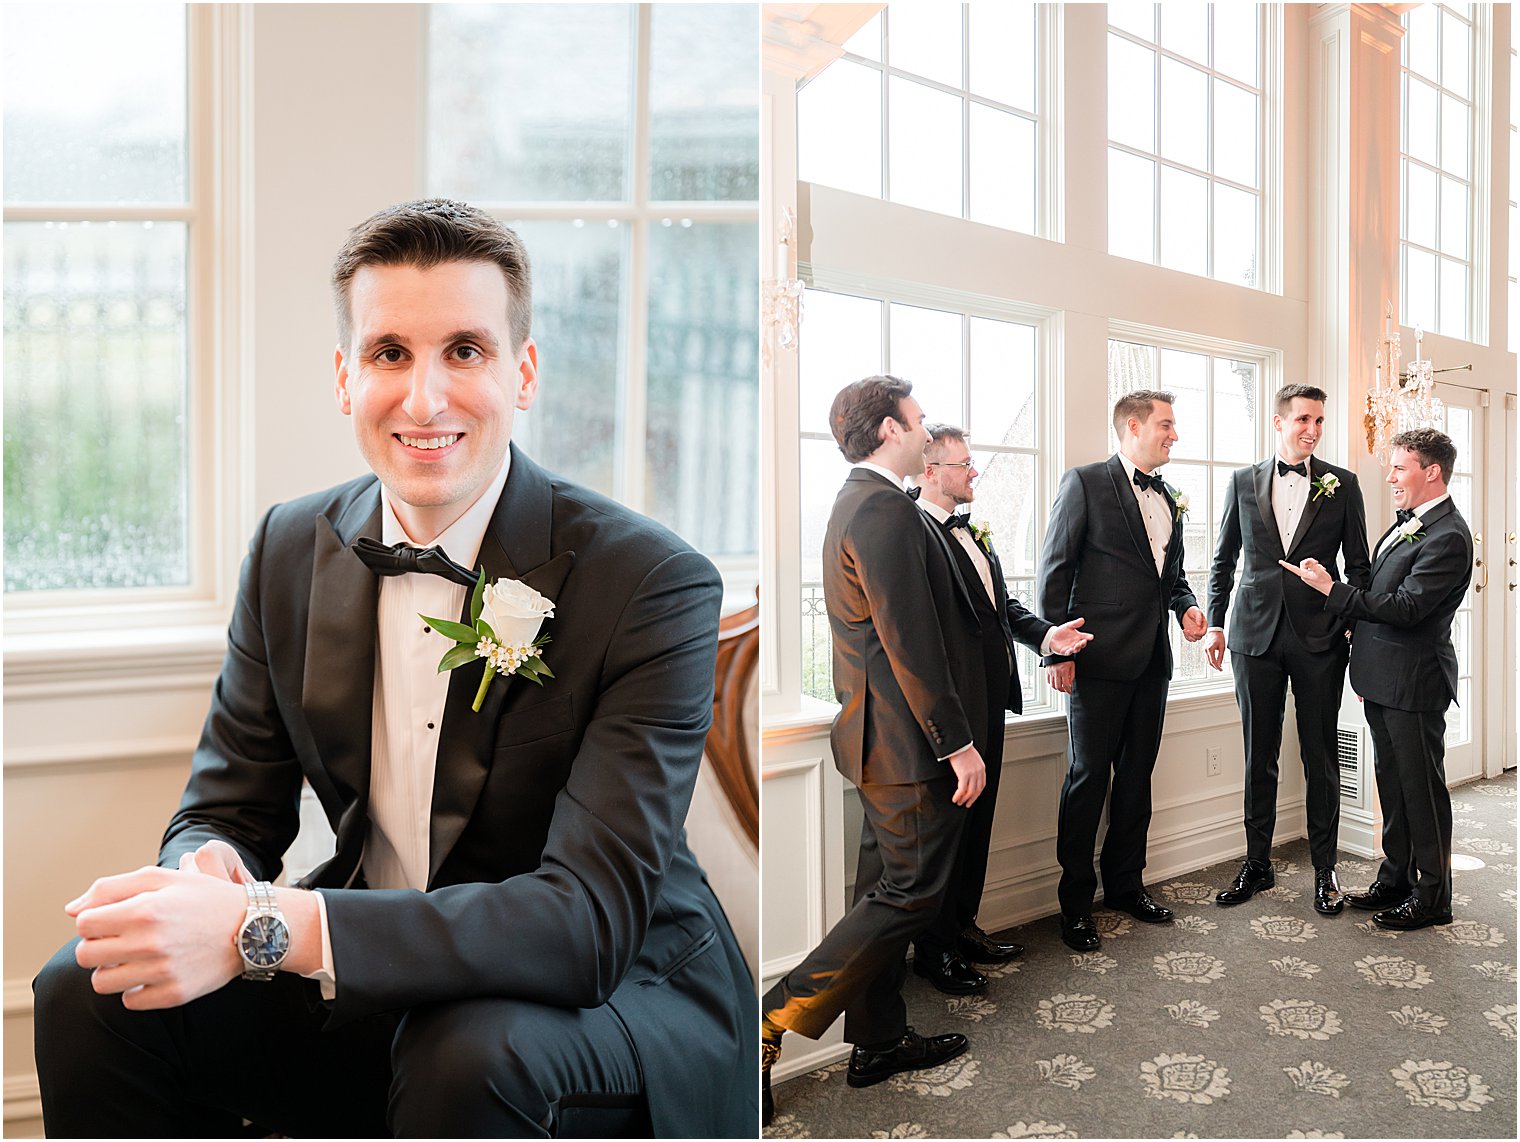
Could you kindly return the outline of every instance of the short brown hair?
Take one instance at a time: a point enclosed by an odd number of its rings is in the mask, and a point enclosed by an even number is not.
[[[847,385],[835,397],[830,410],[830,428],[839,447],[849,463],[856,463],[869,457],[881,446],[880,425],[887,416],[902,423],[901,402],[912,392],[912,382],[890,375],[876,375]]]
[[[503,273],[508,288],[509,324],[515,352],[532,332],[532,291],[530,259],[518,235],[482,210],[460,201],[432,197],[388,207],[353,228],[334,262],[332,284],[340,346],[346,348],[351,334],[350,290],[352,278],[362,267],[406,265],[426,270],[447,262],[484,262],[496,264]]]
[[[1417,457],[1422,468],[1428,468],[1432,463],[1440,466],[1443,483],[1450,483],[1457,456],[1457,450],[1451,438],[1433,428],[1419,428],[1398,433],[1391,440],[1392,447],[1401,447]]]
[[[1175,403],[1175,397],[1171,392],[1156,390],[1136,390],[1120,397],[1113,408],[1111,420],[1117,437],[1122,441],[1124,437],[1127,420],[1133,415],[1143,422],[1149,419],[1155,402]]]
[[[1288,384],[1279,389],[1275,397],[1275,410],[1278,415],[1283,415],[1288,412],[1294,399],[1299,398],[1325,403],[1328,399],[1325,391],[1317,387],[1305,384]]]
[[[937,423],[924,423],[930,439],[925,449],[925,458],[927,463],[937,463],[929,457],[940,457],[945,453],[944,443],[948,441],[959,441],[965,443],[967,436],[965,430],[957,426]]]

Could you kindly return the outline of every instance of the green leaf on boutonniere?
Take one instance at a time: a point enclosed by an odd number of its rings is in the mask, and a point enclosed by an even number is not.
[[[545,620],[554,616],[554,603],[522,582],[504,579],[488,585],[482,566],[471,597],[469,624],[421,616],[435,631],[457,643],[443,654],[437,669],[440,674],[482,659],[487,664],[471,708],[478,713],[495,674],[506,676],[521,675],[536,684],[554,676],[538,652],[551,641],[549,636],[537,634]]]

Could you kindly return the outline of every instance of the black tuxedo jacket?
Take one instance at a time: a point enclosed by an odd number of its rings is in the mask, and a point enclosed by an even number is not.
[[[1279,565],[1279,559],[1297,563],[1312,556],[1339,579],[1336,555],[1344,561],[1346,582],[1359,589],[1369,586],[1369,562],[1363,498],[1355,474],[1311,457],[1311,479],[1333,472],[1340,482],[1333,496],[1311,494],[1292,539],[1291,550],[1285,553],[1270,499],[1276,455],[1261,463],[1234,471],[1226,488],[1223,517],[1208,586],[1208,623],[1223,629],[1233,590],[1235,601],[1227,632],[1227,643],[1232,651],[1249,655],[1265,655],[1280,621],[1286,620],[1305,648],[1316,653],[1331,649],[1345,634],[1347,619],[1324,608],[1324,597]],[[1243,565],[1238,591],[1233,579],[1238,561]]]
[[[1404,711],[1444,711],[1457,695],[1457,659],[1450,635],[1452,620],[1465,595],[1472,577],[1474,546],[1468,526],[1450,498],[1420,516],[1420,539],[1395,541],[1373,563],[1370,587],[1363,591],[1339,582],[1333,583],[1324,608],[1354,622],[1349,676],[1354,690],[1366,700]]]
[[[955,566],[948,537],[900,488],[875,472],[852,469],[836,499],[825,534],[823,550],[823,584],[833,643],[833,683],[841,708],[830,733],[836,768],[854,784],[900,784],[930,780],[952,772],[940,759],[974,741],[980,748],[988,719],[978,621],[970,594]]]
[[[540,687],[521,679],[495,679],[478,714],[470,710],[484,664],[457,668],[450,680],[436,763],[428,891],[352,889],[367,833],[378,580],[348,548],[359,536],[380,537],[380,485],[372,475],[272,509],[260,524],[245,562],[224,661],[182,804],[166,831],[159,862],[167,866],[212,837],[231,842],[256,876],[273,878],[295,833],[302,777],[310,781],[336,834],[336,854],[302,883],[324,891],[337,984],[330,1023],[431,1002],[497,995],[569,1007],[613,1006],[636,1042],[657,1135],[754,1137],[754,986],[720,907],[685,844],[683,826],[710,721],[721,585],[713,565],[664,529],[613,502],[541,470],[514,446],[510,474],[479,553],[489,578],[520,578],[556,602],[543,657],[556,674]]]
[[[1064,474],[1052,507],[1040,563],[1037,590],[1040,615],[1056,625],[1084,616],[1084,630],[1094,636],[1075,661],[1082,676],[1130,682],[1140,677],[1149,664],[1168,610],[1180,618],[1197,603],[1183,571],[1183,531],[1181,513],[1174,509],[1171,535],[1162,570],[1158,573],[1134,489],[1117,454],[1105,461],[1072,468]],[[1067,659],[1053,654],[1042,660],[1046,665]],[[1172,665],[1169,639],[1166,652],[1168,676]]]

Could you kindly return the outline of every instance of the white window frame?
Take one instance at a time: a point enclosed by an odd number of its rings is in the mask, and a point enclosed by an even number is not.
[[[243,236],[243,175],[248,166],[251,132],[244,44],[251,41],[251,12],[237,6],[187,4],[186,200],[182,203],[138,204],[97,203],[5,205],[4,222],[174,222],[186,224],[187,514],[189,584],[171,587],[18,591],[5,593],[4,641],[8,667],[35,662],[58,666],[95,660],[115,647],[128,650],[186,644],[201,649],[221,645],[242,550],[251,522],[251,488],[242,467],[253,429],[246,378],[252,370],[244,354],[242,298],[250,259]],[[57,633],[91,630],[93,644],[59,648]]]

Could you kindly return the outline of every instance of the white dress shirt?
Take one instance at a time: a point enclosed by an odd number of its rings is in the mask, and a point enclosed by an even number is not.
[[[1396,526],[1388,532],[1379,544],[1374,556],[1376,558],[1384,553],[1393,543],[1400,542],[1400,534]],[[1430,510],[1451,497],[1447,493],[1423,503],[1413,509],[1416,518],[1422,518]]]
[[[1127,476],[1128,485],[1136,497],[1147,531],[1152,553],[1158,574],[1163,570],[1171,536],[1176,505],[1169,497],[1150,487],[1142,488],[1134,483],[1134,474],[1138,470],[1136,465],[1122,453],[1117,453]]]
[[[1312,456],[1304,460],[1306,475],[1302,476],[1295,472],[1280,474],[1277,464],[1289,462],[1277,454],[1273,460],[1270,495],[1272,508],[1284,552],[1291,550],[1292,541],[1309,502],[1313,477]]]

